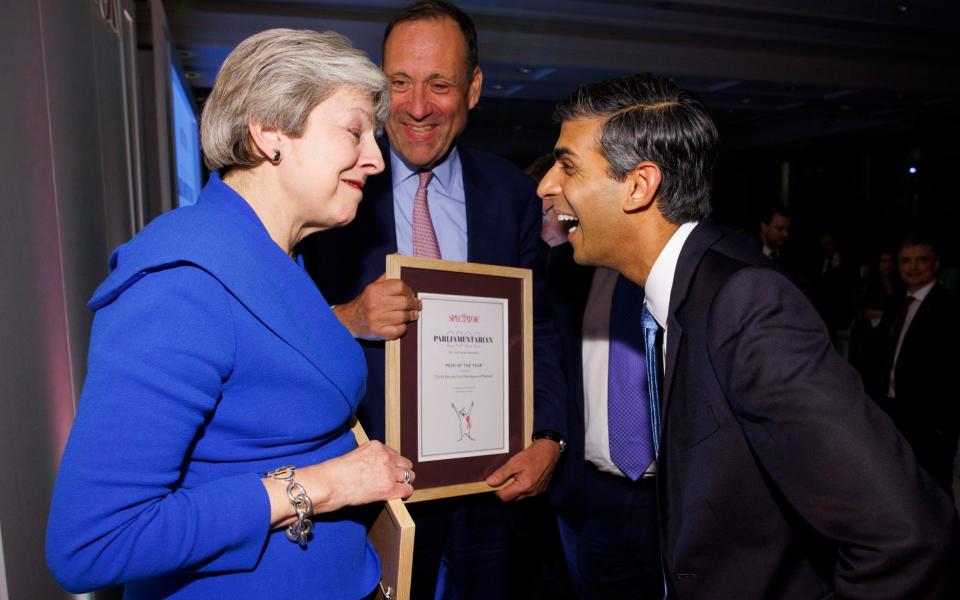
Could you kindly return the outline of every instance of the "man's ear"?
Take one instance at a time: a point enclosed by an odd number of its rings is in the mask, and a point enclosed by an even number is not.
[[[662,176],[659,166],[649,161],[643,161],[627,173],[625,182],[628,186],[629,194],[623,199],[623,211],[628,212],[633,212],[644,210],[653,205],[654,201],[657,197]]]
[[[248,126],[249,133],[253,142],[262,155],[269,161],[273,161],[277,153],[283,151],[282,145],[283,137],[278,130],[264,127],[260,122],[251,122]]]
[[[468,97],[468,109],[473,109],[479,101],[482,86],[483,76],[481,69],[477,66],[474,70],[472,78],[469,85],[467,99]]]

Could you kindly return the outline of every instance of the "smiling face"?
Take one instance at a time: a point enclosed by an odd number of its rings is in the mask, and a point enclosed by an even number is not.
[[[391,97],[391,111],[385,127],[392,145],[408,164],[421,169],[429,169],[442,160],[466,125],[468,112],[476,105],[480,94],[482,75],[478,67],[468,77],[466,42],[456,22],[449,18],[400,22],[391,32],[384,46],[383,69],[390,83]]]
[[[366,178],[382,171],[384,167],[382,155],[375,139],[374,107],[370,95],[344,86],[315,107],[309,115],[301,137],[284,139],[282,159],[278,166],[282,172],[280,183],[286,195],[293,203],[291,209],[295,221],[303,223],[307,233],[345,225],[354,219]]]
[[[630,181],[618,182],[610,176],[608,162],[598,150],[598,141],[605,118],[585,118],[563,121],[554,153],[557,160],[541,181],[537,191],[545,202],[551,202],[560,224],[566,231],[566,238],[573,246],[575,262],[581,264],[614,268],[621,262],[620,254],[627,245],[622,243],[624,218],[623,200],[630,196]]]
[[[905,245],[898,252],[898,265],[900,276],[906,284],[909,292],[915,292],[934,280],[939,266],[939,260],[933,247],[927,244]]]

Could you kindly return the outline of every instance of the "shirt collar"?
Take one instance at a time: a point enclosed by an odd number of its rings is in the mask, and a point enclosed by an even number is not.
[[[646,282],[645,289],[645,302],[651,314],[662,328],[666,329],[666,325],[670,302],[670,297],[677,263],[685,241],[699,222],[688,222],[681,225],[675,232],[661,251],[654,263]]]
[[[930,292],[936,283],[936,280],[934,280],[924,286],[916,291],[912,293],[906,293],[909,298],[911,296],[922,302],[925,298]]]
[[[455,188],[455,175],[461,172],[459,155],[455,145],[443,161],[432,168],[433,178],[440,186],[442,190],[450,194]],[[390,149],[391,170],[393,187],[397,187],[410,178],[418,174],[420,170],[406,163],[391,144]]]

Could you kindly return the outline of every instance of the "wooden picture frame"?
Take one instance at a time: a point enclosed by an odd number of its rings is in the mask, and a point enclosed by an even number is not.
[[[529,446],[533,425],[533,349],[532,272],[527,269],[395,255],[388,255],[386,267],[386,277],[404,280],[425,303],[420,320],[409,323],[406,335],[386,343],[386,404],[385,409],[386,443],[413,461],[417,477],[414,493],[406,502],[412,502],[494,491],[484,480],[513,455]],[[492,427],[503,439],[503,445],[482,455],[471,454],[465,449],[463,459],[455,453],[438,458],[423,456],[424,441],[440,420],[449,417],[451,424],[461,417],[465,418],[468,437],[471,430],[470,414],[466,414],[466,399],[471,392],[465,392],[463,407],[458,407],[446,397],[432,399],[425,391],[429,385],[419,386],[429,368],[416,364],[425,344],[437,343],[420,339],[421,329],[433,328],[439,322],[429,307],[442,305],[443,299],[464,300],[464,306],[490,306],[501,315],[503,326],[502,340],[491,329],[490,335],[459,339],[496,340],[495,344],[503,344],[503,406],[498,413],[503,419],[503,427]],[[421,422],[420,415],[432,401],[433,413]],[[476,392],[474,402],[485,402],[487,396]],[[465,430],[462,419],[459,423],[461,439]],[[432,295],[440,304],[423,299]],[[490,365],[472,363],[486,370]],[[439,375],[433,374],[426,379],[437,379]]]
[[[409,600],[411,583],[415,533],[415,524],[401,499],[393,499],[386,502],[368,531],[368,537],[380,556],[381,566],[381,578],[376,598],[380,600]],[[352,429],[358,444],[361,445],[370,440],[358,421],[354,421]]]

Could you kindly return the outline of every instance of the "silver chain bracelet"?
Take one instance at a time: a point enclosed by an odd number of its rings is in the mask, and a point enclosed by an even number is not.
[[[313,505],[303,486],[294,480],[295,466],[287,465],[268,472],[267,476],[287,483],[286,494],[294,508],[298,519],[286,529],[286,535],[289,540],[298,543],[302,548],[306,546],[312,530],[313,524],[310,518],[313,514]]]

